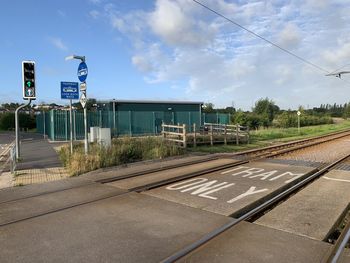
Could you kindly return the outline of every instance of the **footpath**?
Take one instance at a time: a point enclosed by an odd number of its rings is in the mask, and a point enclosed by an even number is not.
[[[21,186],[29,184],[40,183],[58,180],[69,177],[67,172],[60,161],[57,153],[53,147],[58,145],[50,143],[37,134],[27,134],[21,142],[21,156],[20,160],[17,164],[15,173],[13,174],[9,171],[3,172],[0,177],[0,188],[4,188],[14,186]]]

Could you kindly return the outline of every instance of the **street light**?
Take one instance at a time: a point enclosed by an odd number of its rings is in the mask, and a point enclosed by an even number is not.
[[[350,71],[338,71],[340,72],[335,72],[324,75],[327,76],[334,76],[340,78],[341,78],[342,73],[343,74],[347,74],[350,73]]]
[[[66,61],[76,59],[82,60],[80,61],[85,62],[85,56],[69,55],[71,56],[67,56],[65,59]]]
[[[87,111],[85,103],[84,106],[81,99],[81,103],[83,107],[84,111],[84,145],[85,155],[89,154],[88,153],[88,140],[87,121]],[[81,62],[85,62],[85,56],[71,55],[65,58],[66,61],[76,59],[80,60]],[[82,80],[84,81],[80,84],[84,83],[83,87],[83,89],[81,84],[80,89],[80,90],[82,94],[81,97],[82,100],[83,96],[86,100],[86,81]],[[86,76],[87,74],[87,68],[86,70]],[[70,114],[70,118],[72,119],[72,117]]]

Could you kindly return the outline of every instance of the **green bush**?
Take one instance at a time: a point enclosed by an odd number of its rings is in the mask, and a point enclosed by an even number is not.
[[[274,126],[277,127],[286,128],[297,127],[297,115],[295,112],[291,111],[287,111],[277,116],[274,122]],[[300,126],[302,127],[306,126],[310,126],[326,124],[332,124],[333,122],[332,118],[328,116],[324,116],[310,115],[302,114],[300,117]]]
[[[0,130],[10,130],[15,128],[15,114],[12,112],[8,112],[4,113],[0,113]],[[36,120],[34,116],[29,114],[21,113],[19,115],[19,122],[20,128],[30,129],[34,129],[36,126]]]

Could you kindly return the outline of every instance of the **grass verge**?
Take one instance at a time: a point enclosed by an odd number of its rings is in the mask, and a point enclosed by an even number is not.
[[[97,144],[90,144],[89,154],[85,157],[83,145],[75,145],[73,154],[71,156],[69,146],[63,146],[59,151],[60,158],[64,165],[68,170],[69,174],[73,176],[77,175],[101,168],[139,161],[154,159],[161,159],[167,157],[179,155],[185,152],[183,149],[179,148],[174,145],[163,141],[162,138],[154,137],[132,138],[125,138],[112,139],[112,146],[108,148],[104,148]]]
[[[278,143],[291,141],[295,140],[308,138],[316,136],[319,136],[339,131],[349,129],[350,127],[350,121],[346,120],[338,124],[329,124],[325,125],[311,126],[301,127],[299,135],[298,128],[274,128],[251,131],[250,136],[251,134],[250,144],[245,144],[237,145],[233,144],[229,145],[217,145],[211,146],[205,145],[199,146],[195,148],[189,148],[188,151],[193,152],[216,153],[225,153],[241,151],[256,148],[272,145]]]

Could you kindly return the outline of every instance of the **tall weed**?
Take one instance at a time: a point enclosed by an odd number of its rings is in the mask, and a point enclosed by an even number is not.
[[[83,145],[75,145],[73,154],[71,155],[68,146],[62,147],[59,152],[60,157],[65,167],[67,167],[71,175],[77,175],[100,168],[135,162],[144,160],[157,159],[183,154],[184,150],[171,143],[165,142],[160,138],[151,137],[135,138],[125,137],[125,138],[112,139],[112,146],[107,148],[101,146],[97,144],[90,144],[89,153],[86,157],[83,150]]]

